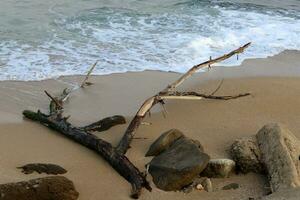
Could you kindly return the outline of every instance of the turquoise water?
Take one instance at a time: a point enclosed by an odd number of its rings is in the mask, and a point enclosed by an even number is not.
[[[182,72],[195,64],[206,60],[211,56],[217,56],[252,40],[253,44],[240,60],[232,59],[226,61],[224,65],[236,65],[246,58],[267,57],[278,53],[286,49],[293,49],[300,50],[300,0],[293,0],[281,2],[277,0],[259,1],[250,0],[246,1],[180,0],[152,1],[138,0],[55,0],[51,1],[39,0],[1,0],[0,5],[0,80],[38,80],[66,75],[83,74],[92,63],[99,59],[95,74],[107,74],[116,72],[139,71],[147,69]]]

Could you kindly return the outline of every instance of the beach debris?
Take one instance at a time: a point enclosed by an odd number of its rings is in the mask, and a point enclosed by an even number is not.
[[[183,187],[192,183],[195,177],[197,177],[201,172],[207,165],[209,160],[209,156],[200,149],[192,140],[185,137],[181,137],[174,142],[170,147],[160,154],[152,159],[149,165],[149,172],[153,178],[154,184],[159,188],[166,191],[174,191],[181,190]]]
[[[153,96],[145,100],[141,107],[139,109],[127,128],[122,138],[116,148],[119,153],[125,154],[129,148],[132,141],[136,133],[138,128],[143,120],[150,111],[152,107],[158,104],[165,104],[166,99],[167,100],[173,99],[190,100],[213,99],[218,100],[228,100],[248,96],[251,94],[249,93],[243,93],[235,95],[218,96],[207,94],[198,93],[193,91],[183,92],[176,91],[176,88],[179,86],[196,72],[200,69],[207,67],[211,65],[225,60],[237,54],[243,53],[245,49],[249,47],[252,43],[248,43],[229,53],[217,58],[206,61],[202,63],[196,65],[191,68],[178,79],[169,85],[164,89]]]
[[[34,112],[26,110],[23,111],[23,115],[30,119],[42,122],[42,124],[48,127],[61,133],[71,139],[96,152],[100,155],[121,175],[129,182],[132,184],[132,189],[131,198],[139,198],[141,190],[144,187],[149,190],[152,190],[148,182],[145,177],[129,160],[125,155],[119,154],[111,144],[103,140],[92,134],[74,126],[66,120],[59,115],[46,115],[40,112]]]
[[[244,138],[235,140],[233,144],[231,145],[230,152],[231,156],[235,162],[236,164],[236,168],[238,172],[246,173],[250,172],[259,173],[264,173],[265,171],[264,166],[261,161],[261,153],[257,144],[256,138],[251,137],[253,138]]]
[[[165,132],[158,138],[154,141],[147,152],[145,156],[156,156],[168,148],[178,139],[184,136],[182,132],[176,129],[172,129]]]
[[[66,170],[60,166],[55,164],[51,164],[47,163],[48,164],[42,163],[31,163],[20,167],[16,167],[23,170],[21,171],[25,174],[30,174],[34,172],[36,172],[40,174],[43,173],[55,175],[59,174],[63,174],[67,173],[67,170]]]
[[[231,183],[227,185],[226,185],[223,187],[221,188],[224,190],[238,189],[240,187],[239,184],[235,183]]]
[[[98,62],[97,60],[91,67],[87,73],[87,74],[84,79],[80,86],[82,88],[84,88],[84,86],[89,86],[93,84],[94,83],[88,82],[88,79],[92,72],[96,66]]]
[[[266,167],[268,176],[270,181],[271,191],[274,192],[281,189],[292,188],[300,186],[300,163],[299,159],[300,151],[300,142],[293,133],[283,126],[277,123],[266,124],[262,129],[260,129],[256,136],[259,148],[261,152],[262,156],[262,161]]]
[[[83,129],[85,131],[92,132],[96,131],[100,132],[105,131],[109,129],[114,126],[124,124],[126,124],[126,120],[124,116],[118,115],[113,115],[115,116],[107,117],[91,124],[80,128],[81,129]]]
[[[76,190],[72,181],[62,176],[50,176],[52,177],[47,177],[34,179],[27,181],[20,182],[14,183],[0,184],[0,199],[3,200],[48,200],[52,199],[59,200],[74,200],[78,199],[79,194]]]
[[[235,167],[235,163],[233,160],[229,159],[211,159],[208,164],[207,166],[201,174],[201,176],[205,177],[214,178],[225,178],[229,177],[230,173],[234,171]]]
[[[27,118],[39,122],[43,125],[56,131],[79,143],[88,148],[97,152],[101,156],[123,177],[132,185],[131,198],[139,198],[142,188],[145,188],[151,192],[151,188],[144,174],[139,171],[137,167],[135,167],[125,155],[132,141],[135,137],[137,130],[142,123],[143,119],[151,112],[151,108],[157,104],[164,105],[166,100],[171,99],[179,99],[198,100],[203,99],[226,100],[236,99],[242,97],[249,96],[251,93],[243,93],[235,95],[218,96],[214,95],[198,93],[193,91],[183,92],[176,91],[175,89],[200,69],[210,66],[213,64],[223,61],[237,54],[243,53],[245,49],[249,47],[251,43],[248,43],[224,55],[196,65],[191,68],[177,80],[158,93],[144,101],[144,102],[131,121],[119,143],[115,148],[108,142],[99,138],[88,131],[86,131],[80,127],[77,127],[68,122],[68,117],[63,117],[63,103],[69,96],[70,92],[75,90],[76,88],[68,91],[67,94],[62,94],[65,98],[56,97],[51,99],[50,106],[50,116],[39,111],[35,112],[27,110],[23,110],[23,115]],[[92,71],[96,67],[97,61],[88,72],[80,88],[84,87]],[[208,155],[202,152],[197,148],[201,155],[204,163],[206,162]],[[202,170],[194,170],[199,174]],[[203,170],[206,165],[202,164]]]
[[[73,126],[72,124],[68,122],[68,117],[62,117],[63,111],[60,107],[56,106],[50,106],[50,115],[45,114],[39,111],[35,112],[27,110],[23,110],[23,115],[27,118],[32,120],[42,122],[40,123],[44,125],[56,131],[57,131],[71,139],[96,152],[100,155],[122,176],[129,182],[131,183],[132,187],[131,197],[137,199],[140,195],[142,187],[147,189],[147,190],[151,191],[150,185],[146,179],[145,175],[138,170],[129,160],[125,155],[119,154],[113,146],[109,143],[99,138],[88,131],[83,130],[82,128]],[[66,99],[64,95],[60,95],[55,99],[63,104],[63,99]],[[50,104],[56,105],[52,100]],[[109,118],[113,120],[113,117]],[[91,124],[97,124],[97,122]]]
[[[47,96],[51,99],[49,106],[49,111],[51,116],[52,115],[59,114],[63,109],[63,102],[67,100],[69,96],[72,91],[71,89],[65,88],[62,93],[59,96],[55,97],[54,97],[47,92],[46,90],[44,91]]]
[[[213,188],[211,180],[208,178],[204,178],[204,179],[201,184],[202,185],[203,185],[205,191],[209,192],[213,192]]]

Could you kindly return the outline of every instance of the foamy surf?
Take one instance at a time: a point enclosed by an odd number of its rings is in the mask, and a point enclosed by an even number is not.
[[[155,70],[183,72],[193,65],[213,57],[221,55],[251,40],[252,45],[238,60],[231,58],[221,65],[237,65],[247,58],[260,58],[274,55],[286,49],[300,50],[300,12],[295,10],[262,7],[258,5],[253,6],[230,3],[218,3],[189,1],[160,6],[156,5],[151,8],[143,9],[132,9],[114,6],[83,9],[78,9],[70,14],[62,13],[60,5],[52,5],[48,10],[49,19],[43,22],[40,32],[38,28],[33,30],[37,31],[36,35],[25,34],[28,27],[24,25],[25,33],[16,33],[9,35],[9,31],[3,31],[0,43],[0,80],[39,80],[67,75],[83,74],[92,63],[99,59],[97,67],[93,74],[106,74],[130,71]]]

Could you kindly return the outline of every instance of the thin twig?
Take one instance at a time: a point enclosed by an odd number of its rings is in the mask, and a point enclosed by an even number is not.
[[[251,94],[249,93],[242,93],[235,95],[229,95],[219,96],[203,94],[195,92],[173,92],[169,94],[168,93],[168,97],[167,95],[163,96],[161,96],[161,98],[166,99],[184,99],[184,97],[188,97],[185,99],[198,99],[196,98],[203,99],[201,98],[208,99],[223,100],[227,100],[236,99],[242,97],[248,96]]]
[[[218,86],[210,95],[214,95],[221,87],[223,83],[224,79],[222,79]]]
[[[46,91],[44,91],[47,96],[54,102],[59,109],[62,109],[63,107],[58,101],[57,99],[52,96],[45,90]]]
[[[82,83],[80,87],[83,88],[86,84],[89,77],[96,66],[98,62],[97,60],[91,67],[86,76],[85,77],[85,78]]]
[[[170,95],[170,93],[174,92],[176,88],[180,85],[197,71],[202,68],[227,59],[231,57],[236,54],[242,53],[246,48],[250,46],[251,43],[248,43],[229,53],[217,58],[209,60],[200,64],[194,66],[184,74],[177,80],[168,86],[157,94],[145,100],[141,107],[139,109],[127,128],[124,134],[117,147],[117,151],[121,154],[125,154],[129,147],[131,142],[135,135],[139,126],[146,115],[146,114],[150,112],[151,108],[158,103],[159,103],[164,99],[171,99],[169,98],[178,99],[200,99],[204,98],[217,99],[227,100],[235,98],[239,98],[241,96],[246,96],[250,94],[243,94],[236,96],[222,96],[200,95],[192,95],[194,94],[186,95]]]
[[[168,91],[173,90],[180,85],[188,78],[192,75],[197,71],[202,68],[207,66],[211,66],[212,64],[220,62],[225,60],[233,56],[234,55],[241,53],[248,47],[249,47],[251,43],[249,42],[241,47],[229,53],[217,58],[208,60],[209,61],[204,62],[194,66],[184,74],[177,80],[168,86],[163,92],[167,92]]]

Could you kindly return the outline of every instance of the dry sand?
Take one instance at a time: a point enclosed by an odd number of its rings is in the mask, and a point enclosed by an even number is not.
[[[148,139],[134,139],[132,147],[127,154],[131,161],[144,171],[144,165],[152,158],[145,158],[144,155],[150,145],[162,132],[174,127],[183,131],[186,135],[201,142],[206,152],[213,158],[220,158],[229,157],[227,150],[233,141],[239,137],[254,135],[265,124],[271,122],[280,122],[286,125],[300,139],[300,52],[294,51],[286,51],[276,56],[265,59],[256,59],[248,60],[238,67],[216,67],[205,73],[198,73],[185,83],[181,90],[193,90],[208,93],[214,90],[218,86],[220,79],[224,78],[224,82],[218,94],[228,95],[246,92],[251,92],[252,96],[229,101],[207,100],[190,101],[186,100],[169,100],[166,106],[168,113],[166,120],[161,114],[159,107],[155,108],[151,118],[145,118],[152,126],[141,126],[136,137],[144,137]],[[14,182],[42,176],[37,174],[29,175],[24,175],[15,167],[34,162],[47,162],[61,165],[68,170],[66,176],[73,181],[80,194],[80,200],[121,199],[129,199],[130,185],[95,153],[36,123],[23,119],[21,114],[22,110],[27,109],[48,111],[48,101],[42,90],[47,90],[54,94],[60,92],[63,88],[78,84],[83,79],[79,75],[70,77],[62,77],[56,80],[48,80],[37,82],[27,82],[5,81],[0,83],[0,183]],[[129,121],[144,100],[162,89],[169,83],[176,79],[181,74],[150,71],[101,76],[92,76],[91,81],[96,84],[89,87],[75,91],[71,96],[65,107],[65,113],[71,115],[71,121],[77,125],[84,125],[114,114],[126,115]],[[152,193],[144,191],[140,199],[246,199],[263,195],[264,189],[267,185],[264,177],[254,174],[237,175],[224,179],[212,179],[216,191],[211,193],[195,191],[188,194],[177,192],[165,192],[158,189],[152,184],[154,189]],[[110,130],[96,135],[116,145],[128,124],[114,127]],[[238,190],[222,191],[222,186],[233,182],[241,184]]]

